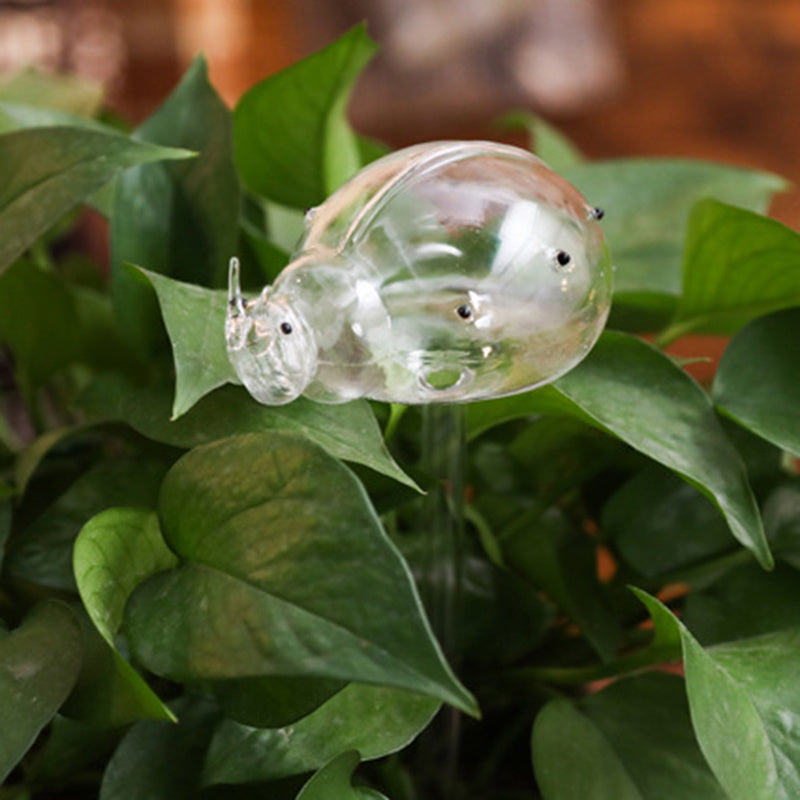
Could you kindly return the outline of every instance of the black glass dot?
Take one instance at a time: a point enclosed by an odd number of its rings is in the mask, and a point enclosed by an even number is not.
[[[605,213],[603,209],[599,207],[595,207],[594,210],[594,218],[597,220],[602,220],[605,215]]]
[[[288,322],[284,322],[280,324],[280,330],[283,334],[288,335],[292,333],[293,329],[292,325]]]
[[[566,251],[560,250],[556,253],[556,260],[559,265],[563,267],[569,264],[571,260],[571,257]]]
[[[463,304],[457,307],[456,312],[458,316],[465,320],[471,318],[472,314],[472,308],[467,304]]]

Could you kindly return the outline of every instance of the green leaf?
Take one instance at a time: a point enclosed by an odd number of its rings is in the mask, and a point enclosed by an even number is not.
[[[596,556],[594,544],[587,536],[570,528],[562,515],[551,512],[543,515],[537,510],[518,519],[499,534],[504,560],[511,570],[547,593],[579,627],[592,646],[605,661],[615,656],[621,631],[596,576]]]
[[[81,623],[84,648],[82,665],[77,681],[68,699],[61,708],[61,715],[106,729],[121,727],[143,719],[158,719],[175,721],[174,716],[149,687],[142,678],[98,632],[86,613],[80,608],[79,618]]]
[[[328,763],[313,776],[308,781],[297,796],[297,800],[347,800],[387,800],[384,796],[368,788],[354,787],[351,782],[351,777],[359,762],[359,754],[353,750],[341,754]]]
[[[800,777],[797,766],[800,761],[800,739],[797,732],[800,719],[800,696],[796,680],[798,647],[800,643],[800,630],[785,631],[704,650],[684,628],[682,632],[688,692],[695,730],[706,758],[732,800],[788,800],[800,794]]]
[[[725,350],[715,377],[712,395],[717,407],[740,424],[779,447],[800,457],[800,372],[797,367],[797,343],[800,339],[800,309],[794,308],[781,311],[753,321],[736,335]],[[798,283],[800,289],[800,267],[795,266]]]
[[[467,426],[470,433],[491,427],[492,422],[537,413],[566,413],[593,424],[679,474],[711,499],[721,511],[736,539],[753,552],[764,566],[770,566],[772,561],[757,506],[741,459],[722,429],[705,394],[699,386],[664,354],[639,339],[617,332],[606,331],[584,361],[550,386],[515,397],[476,404],[467,410]]]
[[[344,116],[352,84],[377,48],[360,24],[329,46],[254,86],[243,95],[236,108],[234,118],[236,164],[245,185],[253,191],[284,205],[305,209],[317,204],[360,168],[359,144]]]
[[[28,105],[88,117],[94,116],[101,108],[104,90],[101,84],[79,76],[44,72],[31,68],[22,71],[0,83],[0,101]]]
[[[730,551],[732,543],[726,524],[713,504],[694,488],[663,468],[654,465],[637,474],[610,497],[603,510],[601,528],[625,562],[643,576],[656,577],[686,567],[695,562]]]
[[[85,128],[118,135],[119,131],[94,119],[65,111],[22,104],[7,102],[0,100],[0,133],[23,128],[62,126]]]
[[[510,469],[516,473],[516,488],[511,490],[524,506],[529,504],[531,488],[535,495],[534,505],[542,510],[566,500],[596,476],[601,476],[609,470],[625,470],[628,463],[635,461],[637,466],[642,460],[622,443],[582,420],[559,414],[544,414],[521,427],[521,431],[505,448],[511,459]],[[486,443],[491,441],[488,436],[480,441]]]
[[[36,607],[28,616],[20,627],[11,633],[0,633],[0,706],[3,710],[3,724],[0,730],[0,782],[2,782],[30,747],[43,727],[50,721],[69,693],[77,676],[81,661],[81,642],[79,626],[67,606],[56,602],[49,602]]]
[[[227,716],[239,723],[256,728],[279,728],[307,716],[344,687],[347,683],[339,679],[271,676],[236,680],[227,680],[211,683],[209,687]]]
[[[219,717],[214,705],[202,700],[182,698],[172,706],[179,720],[178,724],[150,720],[137,723],[129,729],[117,748],[104,773],[99,795],[101,800],[196,800],[200,790],[200,765],[214,727]]]
[[[481,664],[509,663],[522,658],[547,635],[556,618],[556,611],[553,605],[542,599],[539,592],[531,589],[530,584],[504,568],[499,568],[484,558],[473,557],[464,559],[461,608],[456,619],[456,652],[465,654],[471,662]]]
[[[726,795],[706,764],[693,733],[684,683],[680,677],[657,672],[651,672],[613,683],[602,691],[588,695],[580,704],[581,709],[610,744],[645,799],[652,800],[728,800]]]
[[[92,130],[66,127],[51,127],[14,131],[0,136],[0,172],[4,177],[0,195],[0,273],[14,262],[38,237],[44,233],[66,213],[120,172],[136,165],[154,161],[185,158],[190,154],[182,150],[160,147],[119,135]]]
[[[131,350],[122,339],[112,316],[107,296],[93,290],[71,284],[60,272],[46,272],[22,259],[0,276],[0,338],[13,353],[15,372],[21,389],[29,403],[39,388],[53,375],[73,364],[80,364],[97,369],[115,369],[135,375],[142,371],[142,365],[136,361]],[[38,325],[37,320],[48,319],[48,325]]]
[[[99,372],[114,371],[137,378],[148,373],[147,364],[124,337],[114,312],[110,297],[107,293],[76,285],[69,286],[74,302],[77,328],[80,334],[78,361]]]
[[[391,152],[391,148],[382,142],[367,136],[357,135],[357,142],[359,154],[359,161],[361,166],[367,165],[387,155]]]
[[[557,129],[540,116],[526,112],[512,112],[501,119],[500,124],[504,127],[521,128],[527,131],[530,137],[530,149],[553,170],[560,173],[581,165],[585,160],[578,148]]]
[[[671,615],[660,602],[637,591],[639,597],[664,624],[672,625],[681,638],[692,723],[702,751],[709,765],[731,800],[789,800],[800,794],[800,775],[797,766],[800,761],[800,693],[796,680],[798,647],[800,643],[800,627],[705,649],[696,640],[684,625]]]
[[[731,571],[702,591],[690,593],[687,599],[683,620],[694,636],[704,645],[752,637],[785,629],[800,627],[800,574],[796,569],[780,564],[769,574],[751,563]]]
[[[796,569],[800,569],[800,476],[791,481],[776,487],[765,500],[763,513],[765,528],[771,543],[780,560],[792,566]]]
[[[689,332],[728,334],[753,318],[768,312],[800,304],[800,235],[779,223],[761,215],[712,200],[706,200],[697,204],[690,219],[684,256],[683,273],[683,290],[679,300],[675,319],[662,336],[663,341],[671,341]]]
[[[96,417],[123,421],[148,438],[175,446],[188,448],[236,434],[277,430],[293,431],[304,435],[338,458],[364,465],[415,489],[416,485],[399,467],[388,452],[367,400],[359,400],[339,405],[324,405],[301,398],[285,406],[270,407],[259,404],[240,387],[223,387],[204,398],[186,414],[174,421],[170,421],[171,393],[167,387],[140,388],[117,376],[105,376],[89,387],[80,400],[79,406]]]
[[[176,374],[175,398],[172,411],[173,420],[185,413],[202,397],[225,383],[239,383],[227,354],[224,331],[227,306],[227,292],[213,291],[203,287],[179,282],[146,270],[139,269],[155,289],[172,347]]]
[[[14,356],[15,368],[21,389],[29,401],[43,382],[59,369],[74,361],[80,353],[80,336],[74,299],[66,283],[56,274],[43,272],[31,264],[20,260],[0,276],[0,340],[7,344]],[[41,315],[46,315],[48,325],[36,324]]]
[[[309,715],[289,726],[278,728],[257,729],[226,720],[216,730],[206,757],[204,772],[204,783],[240,783],[274,779],[320,768],[328,761],[344,751],[358,750],[363,760],[375,759],[400,750],[405,747],[429,724],[439,707],[438,700],[401,690],[356,684],[350,684]]]
[[[52,785],[63,786],[75,775],[82,772],[110,755],[116,744],[116,733],[107,728],[73,720],[57,714],[51,725],[47,739],[26,764],[26,776],[30,782],[40,786]]]
[[[344,466],[302,436],[273,432],[234,437],[195,449],[177,462],[163,483],[159,507],[165,541],[181,559],[180,567],[154,576],[134,590],[126,609],[125,626],[138,659],[155,673],[180,680],[224,680],[274,675],[336,678],[405,688],[435,696],[471,713],[477,712],[474,700],[452,675],[431,633],[406,564],[383,531],[359,483]]]
[[[113,672],[126,693],[127,704],[114,718],[127,714],[126,723],[137,717],[175,720],[171,713],[117,651],[115,637],[121,626],[125,604],[134,588],[149,576],[177,565],[177,559],[164,543],[155,512],[140,508],[111,508],[92,518],[82,529],[75,543],[73,560],[76,583],[85,608],[98,631],[113,652]]]
[[[74,591],[75,585],[72,562],[74,542],[83,525],[96,514],[115,505],[155,505],[159,485],[166,470],[165,463],[140,457],[113,461],[99,461],[79,478],[25,530],[23,535],[14,540],[8,554],[6,568],[10,576],[61,590]]]
[[[612,797],[619,791],[619,796],[652,800],[727,800],[727,796],[707,766],[693,733],[685,690],[681,678],[661,673],[650,673],[615,682],[602,691],[590,694],[576,708],[563,700],[551,701],[536,719],[534,730],[534,764],[537,775],[548,790],[544,792],[544,799]]]
[[[270,241],[289,254],[293,251],[304,232],[305,224],[305,212],[264,199],[260,199],[264,212]]]
[[[534,769],[543,800],[574,800],[578,798],[591,798],[595,800],[645,800],[610,744],[590,721],[566,699],[557,699],[549,702],[537,715],[532,734],[532,753]]]
[[[646,608],[652,619],[654,631],[654,635],[649,647],[658,646],[666,650],[673,649],[682,643],[679,624],[666,606],[658,600],[645,592],[635,587],[629,587],[633,593]]]
[[[566,171],[565,175],[586,197],[591,204],[601,206],[606,212],[603,227],[615,267],[615,316],[630,306],[656,310],[661,318],[672,309],[681,291],[681,264],[685,231],[690,212],[696,202],[709,196],[763,213],[772,194],[785,188],[786,182],[775,175],[695,160],[657,159],[625,159],[586,163]]]
[[[238,180],[233,163],[231,113],[208,81],[205,60],[197,57],[178,86],[156,112],[136,132],[136,137],[164,145],[184,147],[199,152],[198,158],[179,164],[150,164],[127,172],[117,181],[112,220],[112,293],[117,312],[125,327],[138,343],[153,343],[157,314],[151,293],[136,278],[122,268],[125,263],[133,263],[180,280],[220,287],[226,283],[228,261],[238,246],[238,225],[241,200]]]
[[[512,420],[543,415],[570,415],[588,425],[594,424],[592,417],[570,401],[556,388],[556,384],[550,384],[533,391],[492,400],[482,401],[467,405],[465,409],[466,432],[468,440],[472,440],[489,430]],[[582,369],[579,364],[574,370]]]
[[[121,625],[124,608],[130,594],[139,583],[155,573],[175,567],[179,560],[164,543],[155,512],[148,509],[127,507],[129,508],[111,508],[93,517],[82,529],[75,543],[73,561],[78,589],[85,607],[97,629],[110,646],[114,647],[114,638]]]

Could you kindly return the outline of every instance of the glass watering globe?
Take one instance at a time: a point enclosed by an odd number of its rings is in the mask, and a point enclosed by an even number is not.
[[[586,355],[604,327],[610,305],[612,272],[599,221],[603,213],[534,155],[514,147],[488,142],[433,142],[400,150],[369,165],[307,215],[306,229],[289,265],[255,300],[245,300],[240,290],[238,261],[231,260],[226,336],[229,358],[243,384],[258,401],[272,405],[285,404],[302,395],[319,402],[338,403],[361,397],[403,404],[457,403],[499,397],[532,389],[563,375]]]

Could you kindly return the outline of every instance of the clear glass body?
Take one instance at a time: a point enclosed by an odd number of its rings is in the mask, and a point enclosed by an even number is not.
[[[597,214],[576,189],[530,153],[514,147],[487,142],[434,142],[401,150],[372,163],[308,215],[306,231],[290,264],[256,301],[244,302],[238,289],[238,275],[232,275],[231,298],[226,330],[230,358],[246,388],[263,403],[287,403],[301,394],[320,402],[341,402],[360,397],[407,404],[469,401],[503,396],[535,388],[566,372],[585,356],[601,332],[611,303],[611,268]]]

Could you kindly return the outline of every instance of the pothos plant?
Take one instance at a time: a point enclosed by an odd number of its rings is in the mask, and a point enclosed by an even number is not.
[[[448,484],[467,521],[458,552],[458,593],[430,540],[437,535],[420,491],[435,495],[443,483],[421,437],[421,411],[361,401],[330,407],[301,399],[277,409],[259,405],[234,383],[223,341],[226,262],[236,254],[251,289],[275,279],[301,229],[304,212],[385,149],[353,132],[345,117],[348,93],[375,46],[358,27],[329,47],[250,88],[231,112],[217,95],[199,58],[156,112],[133,132],[110,123],[85,87],[26,76],[0,88],[0,330],[3,381],[0,432],[0,798],[189,798],[543,798],[547,800],[770,800],[800,796],[800,433],[800,236],[762,214],[783,180],[761,172],[690,160],[640,159],[587,162],[555,131],[529,118],[535,151],[608,212],[603,224],[616,269],[614,303],[608,329],[583,363],[547,388],[465,408],[464,487]],[[697,332],[730,337],[712,381],[700,386],[664,347]],[[109,221],[110,279],[72,245],[86,204]],[[448,631],[439,643],[421,600],[451,592]]]

